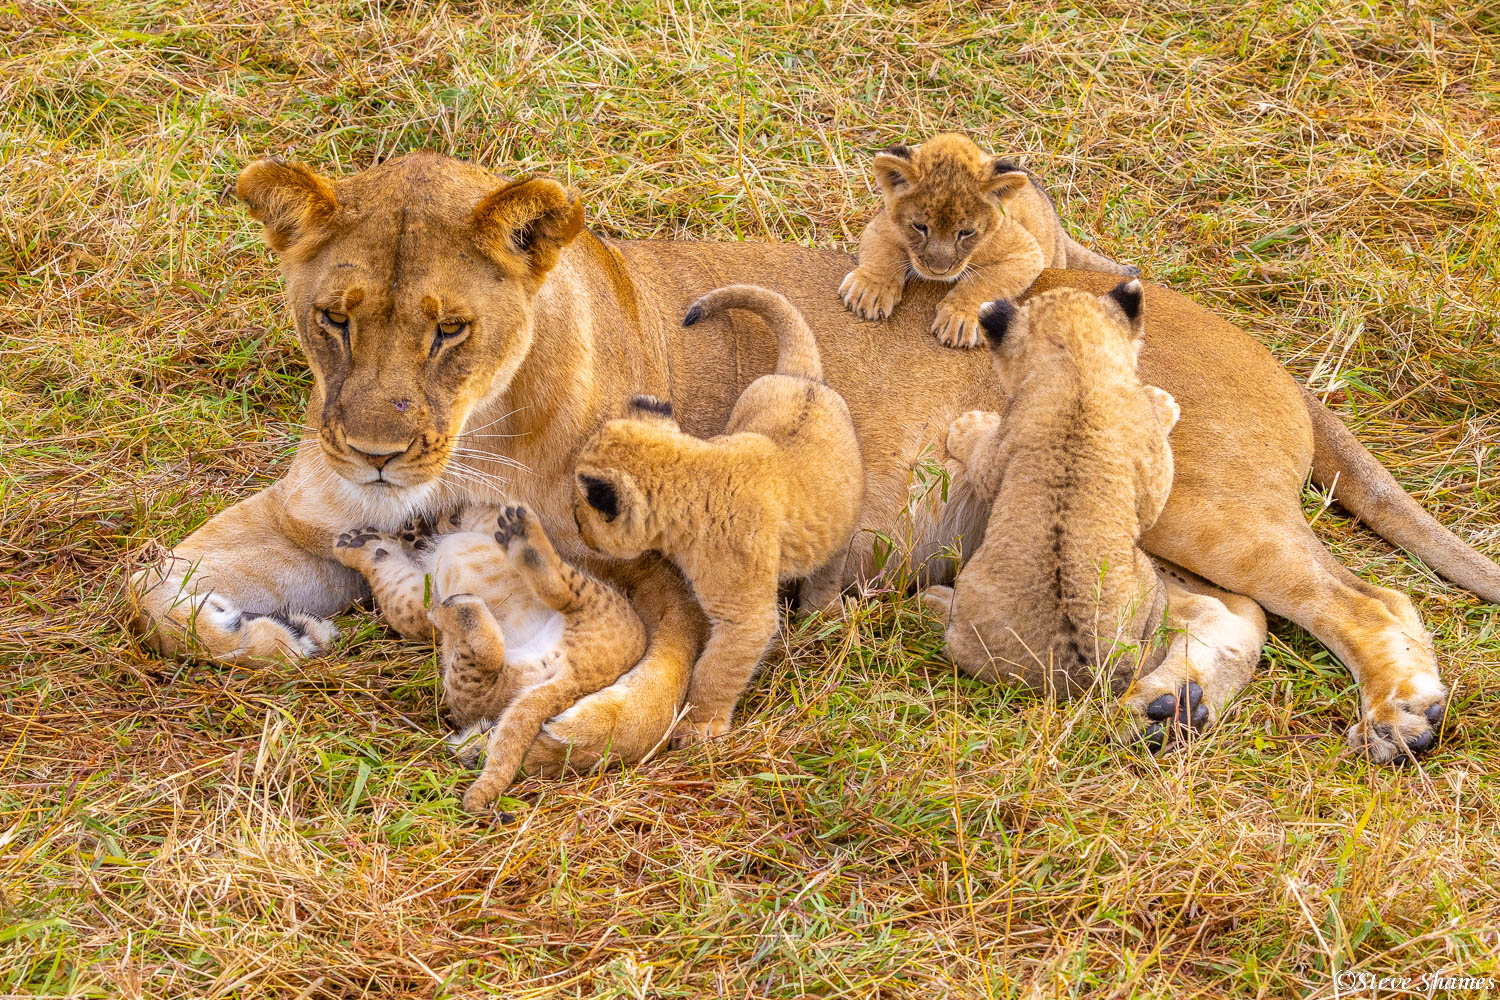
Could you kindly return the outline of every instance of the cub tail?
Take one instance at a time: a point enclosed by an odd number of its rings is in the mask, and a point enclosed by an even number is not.
[[[1085,270],[1131,277],[1138,277],[1142,274],[1140,268],[1133,265],[1122,264],[1082,246],[1064,232],[1061,237],[1065,247],[1065,267],[1072,269]]]
[[[1412,553],[1451,582],[1492,603],[1500,603],[1500,566],[1477,551],[1430,515],[1405,490],[1340,420],[1306,389],[1301,390],[1313,426],[1315,446],[1311,478],[1321,487],[1328,488],[1344,507],[1389,542]]]
[[[822,372],[820,356],[814,335],[799,310],[781,294],[759,286],[739,284],[721,287],[702,296],[691,305],[683,319],[683,326],[692,326],[702,319],[732,308],[746,310],[759,316],[772,330],[778,340],[778,356],[776,374],[822,381]]]

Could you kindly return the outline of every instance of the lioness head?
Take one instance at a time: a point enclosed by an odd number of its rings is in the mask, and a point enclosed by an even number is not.
[[[953,281],[960,277],[973,253],[1002,222],[1003,204],[1030,182],[1027,174],[1012,163],[988,155],[964,135],[942,133],[914,148],[899,144],[876,156],[873,163],[876,179],[884,195],[887,212],[906,246],[908,258],[917,275],[930,280]]]
[[[565,246],[582,228],[582,203],[575,192],[548,178],[503,181],[478,168],[435,154],[411,154],[333,183],[299,164],[270,159],[250,163],[238,177],[237,194],[264,225],[265,239],[278,254],[299,339],[316,380],[311,410],[318,421],[318,441],[329,466],[348,482],[373,490],[399,492],[432,482],[442,474],[469,414],[480,401],[505,389],[532,345],[532,300]]]

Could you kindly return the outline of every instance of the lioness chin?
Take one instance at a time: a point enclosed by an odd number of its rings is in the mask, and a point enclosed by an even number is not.
[[[711,330],[678,325],[690,301],[710,288],[733,282],[763,285],[785,294],[817,330],[827,381],[848,402],[865,464],[865,496],[855,540],[833,563],[847,583],[874,574],[874,538],[910,538],[917,565],[983,533],[984,508],[964,482],[912,504],[912,469],[940,452],[943,432],[960,412],[1004,408],[983,356],[946,350],[926,333],[940,288],[914,288],[887,323],[875,328],[847,314],[836,292],[850,257],[792,245],[608,241],[582,229],[578,193],[545,178],[509,182],[476,166],[433,154],[411,154],[333,182],[295,164],[263,160],[245,168],[238,189],[281,259],[291,317],[314,376],[306,423],[313,429],[282,479],[215,516],[131,582],[137,626],[162,653],[199,653],[231,660],[317,652],[327,638],[304,617],[250,618],[282,607],[312,617],[334,615],[363,595],[360,577],[330,557],[337,533],[355,523],[394,528],[409,515],[475,500],[525,499],[568,560],[586,561],[569,514],[571,460],[583,441],[630,397],[642,392],[670,400],[690,433],[716,434],[746,383],[773,366],[775,341],[761,322],[745,315]],[[1173,394],[1183,415],[1173,434],[1176,474],[1169,503],[1143,541],[1145,548],[1306,627],[1347,664],[1360,682],[1362,707],[1348,739],[1378,762],[1430,746],[1448,697],[1427,634],[1406,596],[1355,578],[1316,540],[1301,512],[1300,495],[1307,474],[1388,539],[1486,600],[1500,599],[1500,569],[1427,516],[1333,415],[1313,401],[1253,339],[1175,292],[1147,285],[1144,308],[1149,320],[1140,378]],[[559,756],[637,758],[652,749],[674,712],[704,631],[675,574],[653,564],[605,568],[635,602],[649,633],[648,652],[636,669],[547,724]],[[1101,274],[1047,271],[1032,292],[1068,285],[1103,293],[1118,279]]]

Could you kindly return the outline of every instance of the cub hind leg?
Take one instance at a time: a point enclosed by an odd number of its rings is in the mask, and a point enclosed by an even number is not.
[[[378,608],[395,632],[408,639],[428,640],[433,637],[432,625],[424,605],[426,572],[397,534],[366,527],[343,532],[334,544],[333,555],[340,563],[361,573],[368,583]]]
[[[443,670],[443,699],[453,722],[461,728],[471,728],[498,715],[515,694],[513,672],[506,669],[504,635],[485,602],[474,594],[462,593],[447,597],[429,611],[430,618],[439,635]]]

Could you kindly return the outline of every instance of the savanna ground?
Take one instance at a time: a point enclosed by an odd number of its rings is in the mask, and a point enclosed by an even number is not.
[[[457,807],[466,776],[440,749],[433,651],[394,639],[362,612],[341,618],[345,638],[329,658],[259,670],[158,662],[125,637],[116,604],[123,566],[152,537],[171,541],[283,469],[310,382],[289,331],[272,262],[232,191],[236,171],[253,156],[289,152],[336,174],[410,148],[437,148],[505,171],[551,171],[586,191],[590,224],[611,235],[776,239],[850,248],[873,201],[865,159],[887,143],[958,127],[1026,157],[1049,178],[1075,235],[1234,318],[1331,400],[1419,499],[1486,552],[1500,554],[1497,171],[1500,9],[1485,5],[1226,2],[1039,10],[1021,5],[311,4],[105,1],[0,4],[0,310],[0,584],[0,996],[255,997],[1333,996],[1333,970],[1500,976],[1499,640],[1491,608],[1437,579],[1308,491],[1319,531],[1359,573],[1414,593],[1456,692],[1441,746],[1416,769],[1375,768],[1344,749],[1358,699],[1346,670],[1300,629],[1275,621],[1259,674],[1221,731],[1158,759],[1110,745],[1096,704],[1058,708],[954,677],[912,602],[874,596],[845,625],[794,628],[759,679],[733,738],[624,771],[516,786],[501,823],[474,822]]]

